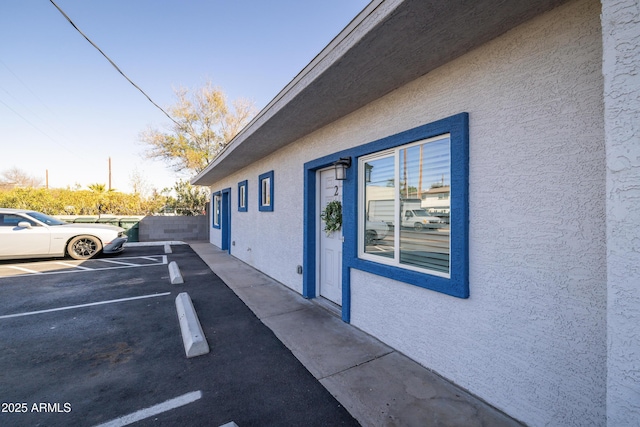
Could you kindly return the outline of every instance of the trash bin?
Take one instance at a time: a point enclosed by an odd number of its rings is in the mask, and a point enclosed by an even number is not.
[[[128,242],[139,242],[139,223],[140,219],[136,218],[121,218],[119,222],[119,226],[125,230],[128,237]]]
[[[101,217],[103,218],[99,218],[96,222],[102,224],[107,224],[117,226],[119,226],[120,222],[120,220],[119,218],[111,217]]]
[[[98,219],[97,217],[78,217],[72,222],[77,223],[96,223]]]
[[[139,242],[139,223],[135,223],[127,232],[128,237],[130,242]]]

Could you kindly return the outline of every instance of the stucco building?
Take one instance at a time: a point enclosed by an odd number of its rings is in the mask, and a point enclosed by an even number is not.
[[[374,0],[237,136],[219,157],[191,182],[212,188],[212,243],[305,296],[329,301],[346,320],[526,424],[537,426],[636,425],[640,416],[640,145],[640,6],[637,0],[480,0],[476,1]],[[417,228],[404,221],[408,195],[426,196],[447,195],[446,218]],[[328,201],[342,202],[341,231],[325,233],[321,214]],[[394,217],[382,219],[371,214],[372,203],[392,209]],[[335,162],[347,165],[345,180],[336,180]]]

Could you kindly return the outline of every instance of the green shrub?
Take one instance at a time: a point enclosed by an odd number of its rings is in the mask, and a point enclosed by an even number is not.
[[[36,188],[15,188],[8,190],[0,190],[0,207],[8,208],[29,209],[42,212],[51,215],[95,215],[102,214],[125,215],[148,215],[160,212],[167,202],[167,197],[156,193],[152,197],[144,198],[137,194],[129,194],[113,191],[99,193],[87,190],[54,189]]]

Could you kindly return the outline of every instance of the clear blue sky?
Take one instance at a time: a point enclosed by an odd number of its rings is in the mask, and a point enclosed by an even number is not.
[[[49,171],[49,186],[55,189],[108,182],[108,157],[112,158],[112,188],[129,192],[133,172],[142,176],[150,187],[161,189],[172,185],[179,177],[163,163],[144,159],[145,146],[139,141],[139,133],[149,126],[164,128],[170,121],[111,66],[104,57],[77,32],[48,0],[0,0],[0,172],[16,167],[45,181],[45,172]],[[368,4],[369,0],[326,0],[320,1],[272,0],[54,0],[86,35],[95,43],[139,86],[164,109],[174,102],[174,87],[197,88],[209,80],[226,92],[229,99],[248,98],[260,110],[289,82]]]

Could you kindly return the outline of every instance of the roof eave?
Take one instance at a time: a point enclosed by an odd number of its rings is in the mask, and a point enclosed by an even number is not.
[[[451,0],[446,2],[422,0],[374,0],[280,92],[227,146],[204,170],[191,180],[192,184],[210,186],[225,177],[278,150],[300,138],[352,112],[530,19],[563,3],[568,0],[479,0],[470,3],[462,0]]]

